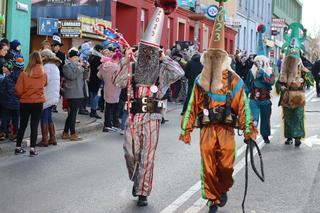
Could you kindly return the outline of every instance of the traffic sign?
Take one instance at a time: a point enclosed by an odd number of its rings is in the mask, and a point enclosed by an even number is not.
[[[59,24],[58,23],[58,19],[48,18],[40,18],[42,17],[38,18],[38,22],[37,27],[38,35],[51,36],[55,33],[58,33]]]
[[[219,7],[215,5],[211,5],[207,7],[206,14],[207,18],[211,20],[214,20],[218,13],[219,8],[217,8]]]
[[[271,32],[272,36],[276,36],[281,33],[277,30],[272,30],[272,34]]]

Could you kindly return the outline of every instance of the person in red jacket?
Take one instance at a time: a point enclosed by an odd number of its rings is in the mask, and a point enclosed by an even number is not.
[[[44,91],[44,89],[47,84],[48,80],[47,75],[44,71],[44,69],[40,53],[38,51],[34,51],[30,56],[29,62],[25,70],[20,75],[17,81],[16,88],[16,94],[20,101],[20,127],[18,131],[17,137],[17,141],[16,145],[15,154],[22,154],[27,152],[21,148],[21,145],[28,122],[31,115],[30,124],[31,129],[30,144],[30,157],[36,156],[38,154],[35,148],[37,139],[39,122],[40,120],[43,107],[43,103],[46,101]]]

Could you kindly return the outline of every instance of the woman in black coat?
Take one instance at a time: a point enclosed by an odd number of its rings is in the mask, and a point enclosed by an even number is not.
[[[90,102],[91,110],[90,117],[95,117],[93,118],[101,119],[101,117],[96,112],[98,107],[99,99],[98,92],[100,88],[102,82],[97,76],[98,70],[99,72],[98,68],[101,64],[101,60],[103,48],[101,45],[97,44],[94,48],[88,60],[88,61],[90,65],[90,74],[88,87],[89,87],[90,98]]]

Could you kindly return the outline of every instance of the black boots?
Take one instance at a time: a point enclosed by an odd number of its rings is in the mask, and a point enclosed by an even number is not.
[[[267,144],[271,143],[270,142],[269,137],[268,139],[268,135],[267,137],[263,137],[264,142]]]
[[[142,207],[149,205],[148,204],[147,200],[147,196],[140,196],[138,197],[137,206]]]
[[[207,213],[217,213],[218,212],[218,208],[217,205],[212,205],[211,207],[210,205],[209,212]]]
[[[220,207],[224,207],[226,205],[228,198],[227,194],[225,191],[223,194],[222,192],[220,203],[218,206]]]
[[[96,118],[97,119],[101,119],[101,117],[97,114],[96,110],[91,109],[90,117]]]
[[[294,138],[294,143],[295,147],[299,147],[301,144],[301,138]],[[293,139],[292,138],[288,138],[285,143],[286,145],[290,145],[293,144]]]
[[[285,142],[286,145],[291,145],[293,142],[292,138],[287,138],[287,140]]]
[[[301,139],[299,138],[295,138],[295,147],[299,147],[301,144]]]

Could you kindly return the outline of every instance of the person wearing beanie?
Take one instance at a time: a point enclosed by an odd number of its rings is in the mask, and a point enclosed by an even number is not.
[[[62,44],[61,39],[59,35],[55,34],[54,34],[52,38],[53,39],[52,48],[53,53],[55,53],[56,57],[57,57],[61,60],[61,64],[59,66],[60,76],[61,80],[64,76],[63,75],[63,66],[65,63],[66,56],[65,55],[61,50],[62,45],[63,47],[63,42]]]
[[[105,111],[105,118],[103,132],[107,132],[111,131],[116,128],[117,129],[120,127],[119,122],[119,116],[118,111],[120,92],[121,94],[121,88],[118,87],[113,84],[112,78],[114,74],[115,73],[120,69],[119,65],[119,61],[120,61],[122,57],[122,53],[119,50],[115,52],[110,60],[103,61],[103,62],[98,68],[99,70],[96,76],[104,82],[104,89]]]
[[[26,68],[20,75],[17,81],[16,88],[16,94],[20,101],[20,126],[17,135],[17,140],[15,152],[16,155],[26,153],[21,147],[22,140],[30,118],[30,127],[31,131],[30,138],[30,157],[38,156],[38,152],[35,148],[37,140],[38,134],[38,128],[41,117],[43,106],[46,100],[45,93],[45,88],[47,85],[48,79],[47,75],[44,71],[43,65],[40,53],[36,51],[30,54],[29,62]]]
[[[68,115],[65,124],[64,130],[62,134],[62,139],[66,140],[77,141],[81,140],[81,139],[75,130],[76,118],[84,97],[84,93],[83,89],[84,85],[84,77],[89,71],[83,67],[79,60],[79,52],[74,47],[68,51],[68,58],[65,63],[63,67],[64,79],[65,79],[64,96],[67,100],[68,104]]]
[[[40,52],[43,62],[44,66],[44,70],[48,77],[48,83],[45,89],[45,93],[46,101],[43,105],[43,112],[41,118],[41,126],[42,140],[36,146],[46,147],[49,145],[57,145],[55,133],[55,126],[52,117],[52,110],[55,105],[58,104],[60,96],[59,91],[60,93],[60,75],[58,67],[61,62],[50,49],[45,49]],[[48,133],[51,136],[48,139]]]
[[[93,118],[101,119],[101,118],[97,113],[97,111],[99,100],[98,92],[100,88],[102,83],[101,79],[98,78],[97,74],[99,70],[98,69],[98,68],[101,64],[101,59],[103,56],[102,54],[103,50],[103,46],[99,44],[96,44],[90,56],[88,61],[90,66],[90,74],[88,87],[89,87],[90,98],[90,102],[91,110],[90,117],[95,117]]]
[[[5,62],[3,69],[6,76],[5,76],[1,85],[1,94],[2,120],[0,130],[0,140],[5,140],[8,138],[13,142],[16,138],[18,130],[19,115],[19,111],[20,103],[18,98],[16,94],[16,90],[15,89],[18,78],[23,70],[24,68],[24,62],[22,58],[19,58],[13,63],[10,61]],[[9,134],[8,129],[8,125],[11,121],[13,128],[12,134]]]
[[[201,160],[202,164],[201,169],[201,174],[202,198],[208,200],[209,213],[216,213],[219,207],[226,205],[228,197],[227,194],[234,182],[232,177],[235,158],[236,145],[234,133],[234,127],[243,130],[244,134],[245,142],[255,140],[258,132],[251,118],[249,104],[245,92],[244,81],[230,68],[231,60],[228,54],[225,50],[224,2],[227,0],[217,0],[220,5],[213,27],[209,44],[209,48],[202,54],[201,61],[204,67],[200,75],[196,78],[187,110],[181,121],[182,125],[182,129],[179,139],[186,144],[190,144],[191,140],[191,133],[195,126],[200,128],[200,142]]]
[[[17,58],[23,58],[23,56],[21,54],[21,45],[20,41],[16,40],[14,40],[10,42],[10,48],[9,53],[5,56],[6,60],[15,60]]]
[[[124,154],[129,177],[133,183],[132,194],[134,197],[138,197],[137,206],[142,207],[148,205],[148,197],[151,193],[154,167],[154,162],[157,146],[159,139],[160,123],[162,118],[161,111],[166,107],[162,99],[170,85],[182,77],[185,74],[180,65],[168,57],[164,56],[160,65],[160,53],[159,49],[162,31],[164,23],[165,15],[168,15],[176,9],[177,5],[177,0],[157,0],[155,10],[148,26],[139,45],[138,56],[133,79],[135,83],[133,90],[136,92],[128,105],[130,108],[130,115],[131,119],[128,119],[125,132]],[[122,88],[126,88],[128,79],[127,75],[128,57],[133,54],[132,49],[127,48],[126,55],[120,63],[121,68],[114,79],[114,85]]]

